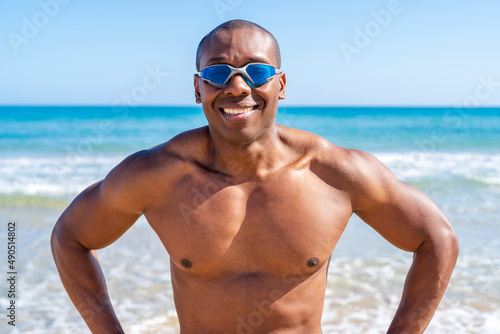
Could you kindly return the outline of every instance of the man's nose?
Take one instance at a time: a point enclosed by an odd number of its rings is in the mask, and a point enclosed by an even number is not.
[[[228,95],[238,96],[241,95],[249,95],[251,92],[251,88],[246,82],[244,79],[242,74],[237,74],[235,75],[229,79],[228,86],[224,89],[224,93]]]

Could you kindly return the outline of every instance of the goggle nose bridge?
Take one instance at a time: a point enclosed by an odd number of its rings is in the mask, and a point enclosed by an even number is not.
[[[246,66],[243,68],[230,68],[231,71],[226,80],[224,83],[225,86],[229,81],[230,81],[232,77],[236,75],[241,74],[243,79],[246,81],[250,81],[253,84],[255,84],[246,71]]]

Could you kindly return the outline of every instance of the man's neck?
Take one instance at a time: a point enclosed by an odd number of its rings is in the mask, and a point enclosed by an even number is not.
[[[279,134],[277,126],[274,124],[252,141],[244,140],[237,142],[230,142],[215,133],[210,132],[211,142],[211,150],[209,153],[209,160],[214,170],[236,177],[263,177],[268,173],[284,165],[286,156],[284,152],[285,148]]]

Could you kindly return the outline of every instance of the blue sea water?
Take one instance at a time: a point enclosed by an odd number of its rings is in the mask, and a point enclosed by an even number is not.
[[[385,164],[401,179],[421,189],[437,204],[453,224],[461,243],[461,254],[449,289],[428,329],[428,333],[496,333],[500,325],[500,296],[489,292],[500,291],[500,116],[500,109],[490,108],[469,109],[459,108],[357,108],[283,107],[278,110],[277,123],[315,133],[340,146],[363,150],[373,154]],[[83,107],[0,107],[0,218],[3,224],[10,219],[17,220],[19,227],[20,271],[19,328],[24,333],[86,333],[84,325],[63,291],[50,255],[48,240],[53,224],[69,201],[87,186],[102,178],[118,163],[131,153],[159,144],[186,130],[207,125],[202,110],[197,107]],[[411,263],[411,255],[396,250],[354,216],[333,254],[323,320],[325,333],[383,333],[397,305],[405,273]],[[144,220],[140,220],[121,240],[103,251],[101,257],[117,312],[129,333],[175,333],[177,329],[171,294],[167,255],[148,227]],[[2,284],[0,294],[2,309],[7,302],[6,288]],[[0,233],[0,248],[5,249],[6,231],[6,227]],[[165,255],[165,260],[158,262],[158,252]],[[156,273],[153,278],[145,273]]]

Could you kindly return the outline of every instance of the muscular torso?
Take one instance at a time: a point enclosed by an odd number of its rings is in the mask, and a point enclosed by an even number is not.
[[[350,200],[344,192],[329,184],[313,171],[311,165],[315,155],[300,154],[285,166],[272,171],[264,176],[243,180],[236,180],[226,175],[212,171],[199,164],[187,162],[187,166],[165,185],[159,179],[156,200],[145,212],[145,216],[163,243],[171,258],[171,271],[176,307],[183,333],[279,333],[319,333],[329,258],[352,213]]]

